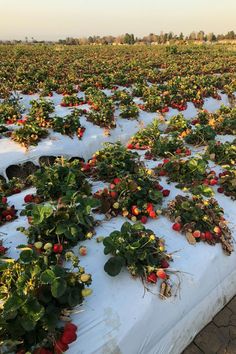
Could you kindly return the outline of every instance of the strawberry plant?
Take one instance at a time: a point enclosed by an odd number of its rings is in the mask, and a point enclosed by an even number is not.
[[[114,117],[114,109],[111,104],[107,104],[107,105],[102,106],[96,110],[94,109],[87,113],[86,116],[88,120],[89,121],[98,126],[107,128],[111,129],[116,127],[116,125]]]
[[[196,145],[200,146],[203,145],[207,145],[208,142],[215,139],[216,133],[210,126],[196,126],[196,128],[191,130],[185,137],[185,142],[192,145]]]
[[[14,177],[8,181],[2,180],[0,180],[0,194],[1,192],[4,196],[8,196],[19,193],[20,192],[27,187],[31,186],[30,185],[30,183],[29,179],[27,179],[23,182],[21,178]]]
[[[178,115],[171,117],[171,118],[168,123],[168,126],[165,132],[167,133],[172,132],[176,132],[176,131],[180,133],[184,131],[188,128],[189,124],[187,120],[187,119],[184,118],[183,114],[178,114]]]
[[[220,110],[214,115],[214,121],[213,119],[214,124],[214,128],[218,134],[236,134],[236,107],[232,108],[224,106],[221,106]]]
[[[23,352],[44,353],[60,353],[65,351],[69,348],[68,344],[72,343],[76,338],[76,326],[72,324],[68,323],[62,327],[62,320],[69,320],[69,314],[75,307],[83,302],[85,292],[89,292],[86,288],[91,282],[91,276],[84,273],[84,269],[78,265],[78,260],[73,265],[73,272],[58,265],[48,265],[45,258],[32,249],[27,247],[23,247],[18,260],[11,260],[7,262],[0,261],[0,283],[1,297],[0,320],[1,324],[0,328],[1,346],[7,352],[12,352],[19,353]]]
[[[230,196],[234,201],[236,198],[236,170],[235,168],[231,168],[219,174],[219,183],[220,187],[218,188],[218,192],[223,193],[227,196]]]
[[[85,176],[80,167],[81,165],[80,161],[76,160],[69,162],[63,158],[58,158],[51,167],[45,165],[35,172],[35,174],[31,177],[32,183],[36,188],[38,195],[43,196],[45,200],[52,199],[56,199],[69,193],[73,193],[77,192],[83,195],[89,195],[91,191],[89,183],[86,181]]]
[[[41,98],[40,100],[33,100],[29,103],[31,103],[31,107],[29,111],[29,115],[28,120],[29,121],[38,125],[38,126],[43,128],[47,127],[51,127],[52,123],[52,118],[51,120],[50,115],[54,110],[54,104],[50,101]]]
[[[155,158],[159,156],[164,157],[170,157],[176,155],[190,155],[191,151],[184,146],[184,141],[175,134],[171,134],[173,135],[165,136],[160,136],[159,139],[155,139],[155,140],[152,145],[150,150],[146,153],[146,157],[152,158],[154,157]]]
[[[112,128],[114,128],[116,125],[114,117],[114,107],[112,99],[108,98],[103,92],[95,88],[91,87],[90,87],[86,90],[85,94],[85,98],[86,96],[87,103],[91,105],[91,111],[89,111],[86,115],[88,120],[92,122],[92,123],[101,127]]]
[[[73,95],[65,95],[62,100],[61,105],[61,106],[66,107],[70,107],[79,106],[80,104],[84,104],[84,102],[83,98],[77,98],[79,97],[75,94]]]
[[[38,126],[34,123],[27,123],[21,128],[15,131],[11,134],[11,139],[20,144],[24,147],[27,148],[32,145],[35,146],[41,141],[39,140],[46,138],[48,135],[48,131]]]
[[[141,222],[146,223],[148,217],[156,218],[161,210],[156,209],[161,206],[163,195],[161,191],[163,187],[146,173],[148,172],[143,169],[143,173],[139,172],[139,175],[130,176],[120,179],[116,179],[111,183],[109,188],[106,188],[95,193],[94,197],[99,200],[101,204],[97,210],[100,212],[105,213],[108,218],[119,214],[129,218],[133,221],[140,220]]]
[[[17,120],[21,118],[22,109],[19,104],[19,102],[15,97],[11,97],[7,99],[6,99],[1,102],[0,103],[0,124],[11,124],[16,123]]]
[[[167,176],[169,182],[175,182],[179,183],[175,187],[183,189],[186,191],[190,190],[193,194],[202,194],[206,196],[212,196],[213,192],[210,186],[217,184],[218,179],[214,171],[208,171],[208,165],[207,161],[201,158],[193,157],[187,160],[182,159],[172,160],[166,160],[161,164],[157,167],[156,171],[159,176]]]
[[[227,222],[225,219],[223,210],[219,205],[216,200],[212,198],[207,200],[200,196],[193,196],[192,198],[178,195],[175,199],[168,203],[168,207],[165,212],[165,215],[174,223],[172,228],[176,231],[180,231],[185,234],[187,239],[191,244],[195,244],[196,242],[203,241],[211,245],[214,245],[220,242],[224,251],[228,256],[233,251],[231,230],[227,227]]]
[[[85,129],[85,128],[81,126],[79,117],[79,113],[78,110],[73,110],[71,114],[65,117],[53,117],[52,120],[52,124],[53,130],[62,134],[62,135],[66,135],[72,138],[74,138],[73,137],[75,133],[80,140],[83,136]]]
[[[160,122],[157,118],[145,128],[140,129],[130,140],[126,147],[129,149],[138,149],[136,150],[143,149],[147,149],[151,147],[157,139],[159,139],[160,132],[159,127]]]
[[[120,231],[114,231],[107,237],[103,241],[105,255],[111,254],[113,256],[104,264],[104,270],[111,276],[115,276],[119,274],[123,267],[127,267],[128,271],[133,277],[137,277],[147,283],[157,283],[160,278],[160,296],[163,298],[171,296],[171,288],[168,271],[169,263],[172,260],[171,255],[167,254],[165,250],[164,240],[155,235],[152,230],[145,229],[143,225],[139,223],[132,225],[126,221],[122,226]]]
[[[137,118],[139,114],[139,110],[137,106],[134,104],[127,104],[125,105],[121,105],[120,108],[121,110],[120,117],[125,118]]]
[[[58,203],[30,204],[22,211],[22,215],[26,215],[30,223],[30,227],[27,229],[23,227],[19,228],[19,231],[23,232],[27,237],[30,244],[34,244],[37,242],[41,242],[40,247],[41,251],[50,256],[63,253],[68,249],[76,245],[80,241],[93,235],[95,223],[94,219],[91,215],[91,210],[99,205],[98,201],[92,198],[81,197],[75,194],[58,199]],[[50,242],[51,247],[49,248],[50,252],[44,246]]]
[[[116,90],[112,97],[112,98],[116,103],[117,101],[123,105],[127,106],[133,103],[133,97],[125,90]]]
[[[17,217],[17,211],[14,206],[9,206],[8,203],[7,198],[3,195],[0,194],[0,226],[4,225],[7,221],[8,222],[15,220]]]
[[[228,142],[222,143],[219,141],[215,141],[209,142],[209,143],[206,150],[206,157],[209,158],[218,164],[223,165],[228,164],[226,165],[234,166],[236,161],[236,138],[232,143]]]
[[[3,137],[7,137],[11,136],[11,132],[12,133],[6,126],[2,125],[0,125],[0,139]]]
[[[136,152],[132,152],[128,150],[119,142],[115,143],[105,143],[104,148],[96,153],[90,161],[88,166],[91,174],[94,178],[99,179],[106,181],[111,181],[117,177],[122,177],[129,174],[133,174],[137,173],[141,165],[139,156]]]

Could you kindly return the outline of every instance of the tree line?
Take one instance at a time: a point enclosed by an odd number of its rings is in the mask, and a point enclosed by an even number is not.
[[[116,36],[106,35],[108,36],[92,36],[80,38],[68,37],[65,39],[60,39],[57,41],[39,41],[31,37],[30,39],[26,36],[24,40],[18,40],[6,41],[0,40],[0,43],[56,43],[70,45],[86,45],[101,44],[105,45],[118,44],[125,44],[132,45],[141,43],[148,44],[165,44],[167,43],[195,41],[202,42],[217,42],[227,40],[236,40],[236,33],[232,30],[225,34],[216,34],[212,32],[206,33],[202,30],[198,32],[194,31],[187,35],[184,35],[181,31],[181,33],[177,35],[172,32],[162,32],[159,34],[150,33],[149,35],[142,37],[136,37],[131,33],[126,33],[122,35]]]

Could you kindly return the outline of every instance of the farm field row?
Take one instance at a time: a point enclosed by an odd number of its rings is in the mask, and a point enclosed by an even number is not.
[[[76,71],[84,61],[90,64],[89,73],[81,72],[77,83],[72,76],[62,92],[52,85],[50,92],[36,93],[46,82],[43,73],[39,83],[34,77],[40,73],[37,61],[32,62],[31,81],[28,77],[21,81],[22,60],[28,62],[27,55],[32,59],[36,55],[15,47],[14,55],[19,55],[19,65],[14,86],[7,85],[9,90],[8,97],[2,97],[0,108],[1,137],[0,141],[1,207],[0,231],[2,235],[0,284],[2,304],[0,334],[5,338],[1,346],[19,354],[28,351],[39,354],[60,353],[66,351],[73,353],[181,353],[195,335],[235,293],[233,285],[236,278],[234,243],[235,232],[236,160],[235,126],[236,111],[234,107],[235,93],[233,65],[236,57],[229,51],[224,53],[218,48],[211,51],[179,48],[190,73],[182,65],[179,69],[179,80],[175,81],[179,58],[162,49],[144,51],[125,48],[118,51],[119,58],[127,57],[126,67],[119,61],[116,78],[112,81],[112,68],[117,59],[112,52],[102,47],[97,49],[69,50],[75,63],[67,66]],[[91,73],[99,69],[89,58],[96,53],[98,63],[102,57],[105,63],[110,62],[108,52],[112,59],[103,78],[104,65],[93,79]],[[60,49],[58,65],[69,54]],[[202,74],[202,81],[196,89],[193,84]],[[9,64],[10,47],[3,58]],[[45,76],[55,78],[58,68]],[[123,80],[117,79],[127,67]],[[214,65],[206,62],[206,58],[214,59]],[[200,57],[192,62],[193,52]],[[228,63],[218,60],[226,57]],[[190,94],[188,84],[194,91]],[[71,319],[73,324],[65,325]],[[201,66],[201,73],[196,74]]]

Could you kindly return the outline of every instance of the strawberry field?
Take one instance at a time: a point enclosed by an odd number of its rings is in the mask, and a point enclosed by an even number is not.
[[[198,333],[236,292],[234,284],[236,280],[236,259],[234,247],[236,203],[236,98],[235,47],[226,45],[196,46],[176,46],[174,51],[164,46],[72,46],[48,45],[1,45],[0,50],[0,320],[0,352],[24,354],[79,353],[162,353],[179,354]]]

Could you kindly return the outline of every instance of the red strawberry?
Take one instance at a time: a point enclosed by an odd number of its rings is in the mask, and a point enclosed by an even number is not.
[[[7,203],[7,197],[2,197],[2,203],[5,204]]]
[[[76,335],[75,331],[67,330],[68,331],[64,331],[61,337],[61,342],[65,344],[69,344],[73,342],[77,339],[77,335]]]
[[[171,191],[166,189],[162,191],[163,196],[165,197],[169,196],[170,192]]]
[[[217,189],[218,193],[224,193],[224,188],[222,187],[220,187]]]
[[[160,184],[157,184],[156,187],[156,189],[160,191],[164,189],[163,188]]]
[[[172,225],[172,229],[176,231],[180,231],[182,227],[183,226],[179,223],[175,223]]]
[[[195,230],[193,233],[193,236],[196,238],[200,238],[201,236],[201,232],[199,230]]]
[[[149,216],[152,218],[156,218],[156,212],[153,210],[149,212]]]
[[[162,269],[163,268],[168,268],[169,266],[169,262],[168,264],[167,260],[163,259],[161,262]]]
[[[13,195],[14,194],[17,194],[21,192],[22,191],[18,188],[16,188],[12,190]]]
[[[24,202],[27,203],[31,203],[33,200],[34,196],[31,194],[29,194],[24,197]]]
[[[68,331],[67,330],[71,331],[75,331],[76,332],[78,327],[74,324],[70,322],[66,323],[64,327],[64,331]]]
[[[153,204],[151,203],[147,203],[147,211],[149,214],[151,210],[152,212],[153,208]]]
[[[211,232],[210,231],[206,231],[205,234],[205,239],[208,240],[212,240],[213,238],[213,236]]]
[[[176,154],[181,154],[182,150],[179,148],[176,149]]]
[[[114,184],[118,184],[122,181],[121,180],[120,178],[116,178],[113,180]]]
[[[0,255],[4,255],[7,250],[7,248],[5,248],[5,247],[0,245]]]
[[[190,156],[191,154],[191,150],[189,149],[188,148],[185,152],[186,157],[187,156]]]
[[[117,192],[113,191],[111,191],[110,194],[112,198],[117,198],[118,194]]]
[[[135,205],[131,207],[132,214],[136,216],[140,214],[140,211],[136,205]]]
[[[163,269],[159,269],[156,273],[157,277],[161,279],[166,279],[167,278],[167,274],[166,273]]]
[[[154,272],[150,273],[147,277],[147,281],[151,283],[156,283],[157,281],[157,277],[155,273]]]
[[[158,174],[160,175],[158,176],[165,176],[166,174],[167,173],[163,170],[160,170]]]
[[[62,253],[63,249],[63,248],[62,244],[58,243],[59,244],[55,244],[53,247],[54,254],[55,253]]]
[[[146,224],[146,223],[148,219],[146,216],[142,216],[141,218],[141,222],[144,224]]]
[[[216,185],[217,184],[217,180],[215,179],[211,179],[209,184],[212,186]]]
[[[201,232],[201,235],[200,236],[202,240],[205,240],[206,238],[205,232]]]
[[[63,343],[60,339],[58,340],[54,343],[54,350],[55,354],[62,354],[69,349],[69,348],[68,344]]]
[[[163,162],[163,164],[167,164],[170,160],[171,159],[164,159]]]

